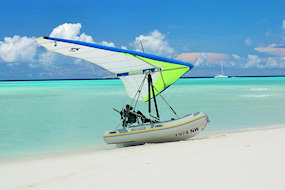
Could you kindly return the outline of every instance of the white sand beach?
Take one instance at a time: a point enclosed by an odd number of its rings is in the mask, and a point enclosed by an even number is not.
[[[0,190],[15,189],[54,189],[66,189],[70,190],[79,189],[152,189],[193,189],[244,189],[268,189],[272,190],[279,189],[284,189],[285,183],[285,126],[281,126],[268,129],[258,130],[235,133],[224,133],[208,136],[203,136],[203,132],[199,137],[190,140],[170,143],[153,144],[93,152],[27,160],[0,163]]]

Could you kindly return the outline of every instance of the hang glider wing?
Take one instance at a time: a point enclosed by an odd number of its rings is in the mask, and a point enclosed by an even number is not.
[[[128,95],[133,98],[143,101],[149,101],[147,85],[141,85],[145,77],[145,73],[147,72],[151,73],[154,87],[155,95],[159,94],[181,77],[181,76],[194,67],[192,64],[167,58],[157,56],[144,53],[111,47],[91,43],[48,37],[41,37],[36,39],[38,44],[52,51],[65,55],[85,60],[94,63],[116,74],[123,82]],[[136,96],[139,88],[142,87],[139,96]]]

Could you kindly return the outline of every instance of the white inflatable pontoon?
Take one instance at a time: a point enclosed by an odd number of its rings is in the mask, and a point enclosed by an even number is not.
[[[143,144],[148,143],[155,143],[176,141],[183,140],[194,137],[196,135],[205,128],[209,121],[209,120],[206,114],[199,112],[194,114],[188,115],[182,118],[163,122],[159,122],[148,124],[131,126],[131,127],[114,130],[109,130],[104,133],[104,141],[108,144],[116,144],[119,146],[127,146]]]

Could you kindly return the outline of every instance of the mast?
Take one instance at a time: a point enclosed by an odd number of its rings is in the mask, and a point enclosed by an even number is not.
[[[222,60],[221,63],[222,75],[224,75],[223,66]]]
[[[151,113],[151,97],[150,99],[151,95],[151,90],[152,92],[152,93],[154,101],[156,111],[157,117],[159,120],[159,115],[156,99],[154,89],[152,82],[152,79],[151,74],[148,74],[148,88],[149,104],[149,113]]]
[[[148,96],[149,102],[148,100],[149,110],[149,115],[151,112],[151,94],[150,93],[151,89],[151,85],[150,80],[151,80],[151,76],[152,75],[148,74]]]

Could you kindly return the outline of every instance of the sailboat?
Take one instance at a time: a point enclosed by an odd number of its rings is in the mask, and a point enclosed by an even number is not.
[[[205,128],[209,121],[208,117],[205,113],[199,112],[192,114],[188,114],[182,117],[178,117],[175,111],[166,101],[161,93],[176,81],[184,74],[194,67],[192,64],[176,60],[153,55],[145,53],[105,46],[97,44],[71,40],[49,37],[41,37],[36,39],[38,44],[52,51],[65,55],[85,60],[98,65],[116,74],[116,76],[122,80],[128,96],[132,98],[132,103],[127,105],[121,110],[113,109],[120,113],[121,126],[112,130],[107,130],[103,135],[104,141],[108,144],[115,144],[118,146],[128,146],[149,143],[169,142],[183,140],[193,137]],[[161,121],[156,99],[157,96],[161,96],[162,98],[176,116],[176,118],[170,118],[166,121]],[[142,102],[148,104],[148,116],[146,116],[136,108],[137,102]],[[154,105],[155,111],[155,116],[151,108]]]
[[[219,74],[214,77],[215,78],[228,78],[228,76],[224,75],[223,64],[221,61],[221,68],[222,74]]]

